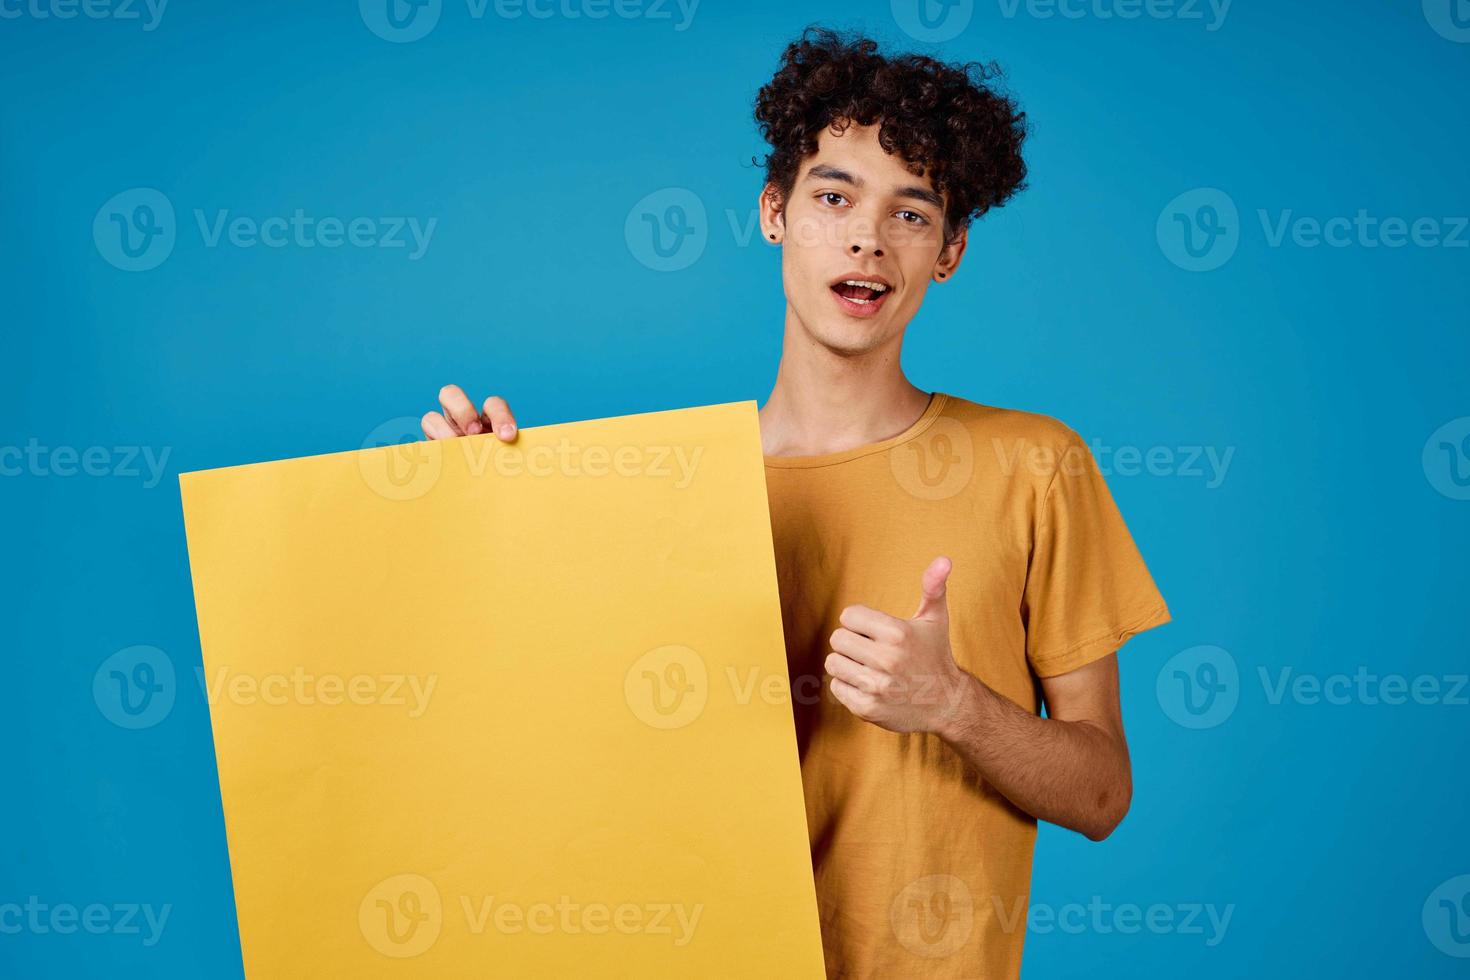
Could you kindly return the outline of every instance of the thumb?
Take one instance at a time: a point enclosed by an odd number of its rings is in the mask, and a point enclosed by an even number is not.
[[[922,599],[912,619],[932,620],[947,618],[946,583],[952,569],[952,562],[946,557],[936,557],[929,565],[922,576]]]

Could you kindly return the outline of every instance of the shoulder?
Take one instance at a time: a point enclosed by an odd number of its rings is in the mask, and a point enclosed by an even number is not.
[[[1033,469],[1040,468],[1047,477],[1056,472],[1057,461],[1064,455],[1086,449],[1086,445],[1079,434],[1068,424],[1050,415],[980,403],[948,393],[942,416],[953,420],[963,427],[978,453],[995,453],[1004,458],[1013,459]]]

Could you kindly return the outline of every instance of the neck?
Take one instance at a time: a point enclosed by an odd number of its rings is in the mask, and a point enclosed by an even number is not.
[[[901,333],[883,346],[857,354],[837,352],[813,339],[788,305],[781,362],[773,389],[759,413],[763,451],[766,456],[804,456],[841,452],[898,435],[913,424],[928,406],[929,394],[913,385],[904,375],[900,363]]]

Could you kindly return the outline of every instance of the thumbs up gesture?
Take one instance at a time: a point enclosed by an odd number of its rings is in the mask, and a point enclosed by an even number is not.
[[[824,662],[833,696],[856,716],[894,732],[937,732],[944,729],[959,705],[967,675],[955,662],[950,648],[946,585],[953,565],[947,557],[934,558],[921,577],[921,600],[913,617],[902,619],[862,605],[847,606],[838,618],[842,625],[830,637],[831,652]]]

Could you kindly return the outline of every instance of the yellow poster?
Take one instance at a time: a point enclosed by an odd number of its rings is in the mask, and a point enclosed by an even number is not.
[[[823,977],[823,965],[794,734],[755,403],[740,403],[524,429],[510,446],[490,434],[187,473],[180,483],[245,970],[252,980],[291,977]]]

